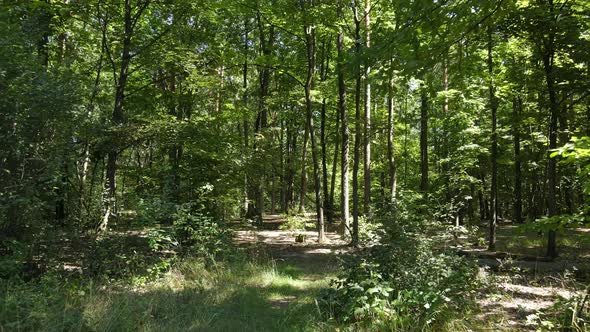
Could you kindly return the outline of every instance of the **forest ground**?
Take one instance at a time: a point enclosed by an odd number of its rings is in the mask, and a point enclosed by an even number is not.
[[[237,253],[220,262],[205,263],[201,260],[189,258],[178,263],[162,278],[135,287],[123,286],[78,287],[73,284],[67,287],[49,283],[39,288],[13,287],[8,285],[0,290],[0,331],[57,330],[90,330],[113,331],[125,330],[158,331],[334,331],[338,326],[320,317],[316,300],[339,272],[339,259],[351,251],[347,242],[336,231],[338,225],[328,225],[326,242],[318,245],[316,231],[283,231],[280,226],[286,220],[279,216],[266,216],[262,225],[236,222],[232,226]],[[486,280],[477,295],[478,308],[455,325],[466,330],[526,330],[534,327],[526,325],[527,317],[547,310],[561,298],[569,298],[580,289],[580,280],[588,276],[589,232],[581,228],[561,239],[562,256],[553,262],[500,259],[485,255],[479,235],[459,238],[464,244],[463,248],[479,255],[480,275]],[[109,267],[116,271],[127,268],[129,263],[139,258],[151,259],[140,251],[140,243],[145,240],[146,230],[114,231],[113,235],[121,235],[118,243],[105,243]],[[531,255],[541,251],[543,237],[528,233],[519,234],[512,225],[501,225],[498,230],[498,248],[513,253],[525,253]],[[74,272],[80,268],[68,253],[63,252],[53,260],[60,260],[64,270]],[[296,243],[295,234],[305,234],[305,243]],[[76,249],[80,244],[66,242],[67,246]],[[112,258],[112,251],[122,249]]]
[[[576,276],[586,275],[590,270],[587,259],[590,252],[590,242],[587,229],[574,230],[560,239],[561,257],[554,261],[543,261],[543,237],[533,232],[521,232],[513,225],[501,225],[498,230],[498,250],[512,256],[500,259],[488,254],[477,237],[481,234],[461,239],[466,243],[463,248],[482,257],[477,258],[480,268],[480,275],[485,281],[477,296],[478,310],[471,316],[466,318],[455,326],[462,326],[467,330],[535,330],[536,326],[527,324],[527,317],[551,310],[552,306],[561,299],[568,299],[575,295],[580,286],[576,280]],[[292,277],[303,282],[306,287],[324,287],[328,284],[326,278],[334,277],[337,267],[337,257],[350,252],[347,242],[335,232],[328,232],[326,244],[321,245],[317,244],[317,233],[313,231],[292,231],[280,230],[280,226],[285,220],[278,216],[267,216],[261,226],[237,230],[235,238],[236,243],[259,255],[266,255],[276,262],[280,271],[298,271]],[[272,308],[280,308],[289,317],[292,306],[296,308],[305,303],[309,304],[308,291],[289,294],[277,294],[270,301]],[[306,234],[306,243],[295,243],[295,234]]]

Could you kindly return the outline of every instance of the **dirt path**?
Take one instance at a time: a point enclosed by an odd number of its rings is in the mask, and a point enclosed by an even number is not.
[[[281,310],[286,317],[292,315],[292,311],[299,307],[313,303],[315,306],[315,296],[320,290],[329,287],[329,280],[337,276],[339,256],[349,251],[348,242],[335,232],[326,232],[326,240],[321,245],[317,241],[317,231],[292,231],[278,229],[285,220],[279,216],[265,216],[263,225],[238,225],[234,233],[234,242],[239,246],[253,255],[270,259],[275,264],[278,274],[287,278],[287,282],[297,291],[283,292],[275,292],[269,300],[270,308]],[[275,280],[263,286],[266,290],[278,288]],[[305,235],[305,240],[302,244],[294,241],[298,234]]]

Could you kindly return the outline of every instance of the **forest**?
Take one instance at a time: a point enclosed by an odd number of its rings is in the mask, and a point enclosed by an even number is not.
[[[590,331],[590,0],[0,0],[0,331]]]

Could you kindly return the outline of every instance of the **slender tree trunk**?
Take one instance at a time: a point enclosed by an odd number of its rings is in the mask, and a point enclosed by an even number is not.
[[[125,0],[124,9],[124,31],[122,47],[120,71],[118,77],[115,95],[115,102],[111,120],[113,126],[119,126],[123,124],[124,120],[124,107],[125,93],[129,72],[128,74],[131,58],[130,54],[131,48],[131,40],[133,33],[133,22],[131,0]],[[113,146],[107,155],[106,180],[104,191],[104,197],[103,201],[104,205],[104,216],[98,227],[99,234],[107,230],[109,221],[117,215],[116,196],[116,182],[117,160],[119,153],[118,147]]]
[[[340,114],[337,114],[336,119],[335,133],[334,146],[334,155],[332,163],[332,169],[330,186],[329,201],[329,205],[327,205],[331,208],[327,211],[328,215],[328,222],[333,224],[335,212],[334,206],[335,206],[334,202],[336,181],[336,177],[338,161],[339,151],[339,141],[338,136],[340,120]]]
[[[357,65],[355,88],[355,137],[354,148],[353,171],[353,182],[352,186],[353,206],[352,241],[352,245],[354,246],[358,245],[359,225],[359,186],[358,177],[360,161],[361,129],[361,73],[360,66]],[[355,25],[355,38],[356,42],[355,46],[357,54],[360,54],[361,47],[360,38],[360,19],[358,9],[358,0],[354,0],[354,8],[353,6]]]
[[[448,56],[448,50],[444,53],[444,57],[442,62],[443,66],[442,71],[442,80],[443,90],[445,94],[443,99],[442,116],[442,132],[443,140],[441,145],[442,151],[442,156],[445,160],[442,164],[442,171],[446,189],[445,195],[447,201],[451,201],[452,195],[449,180],[450,179],[448,158],[450,149],[448,140],[449,132],[448,124],[449,102],[448,94],[449,86],[449,82],[448,65],[449,61]]]
[[[300,195],[300,199],[298,213],[305,213],[305,203],[307,192],[307,171],[306,167],[307,153],[307,149],[309,133],[309,126],[306,118],[305,126],[303,146],[302,146],[301,169],[301,178]]]
[[[388,94],[387,103],[388,117],[387,128],[388,132],[387,137],[387,153],[389,176],[389,189],[390,203],[395,207],[396,199],[397,184],[396,167],[394,153],[394,102],[393,77],[393,73],[390,73],[390,76],[388,84]]]
[[[491,27],[488,27],[488,63],[489,85],[489,101],[491,110],[492,132],[491,160],[492,164],[492,168],[491,191],[490,195],[492,214],[489,224],[489,236],[488,251],[496,251],[496,227],[498,219],[497,181],[497,160],[498,156],[497,135],[496,129],[497,125],[497,102],[495,94],[493,63],[493,57],[492,53],[493,45],[493,32]]]
[[[329,223],[332,223],[332,215],[330,211],[332,210],[329,199],[330,199],[328,181],[327,158],[326,135],[326,100],[324,97],[322,100],[321,113],[320,136],[322,171],[324,207],[326,212],[327,218]],[[322,59],[320,77],[323,82],[327,76],[327,71],[329,67],[329,44],[328,46],[324,43],[321,54],[322,54]]]
[[[310,135],[312,155],[314,179],[316,211],[317,215],[318,239],[319,244],[324,242],[324,223],[322,195],[322,182],[320,176],[320,169],[317,146],[313,123],[312,97],[311,93],[313,82],[315,63],[315,30],[311,25],[305,24],[304,28],[306,43],[308,69],[305,84],[305,97],[307,116],[307,122]]]
[[[264,133],[268,125],[268,113],[266,99],[269,93],[270,79],[271,69],[268,67],[264,67],[260,70],[259,77],[259,83],[260,87],[259,94],[259,99],[257,123],[257,134]],[[266,166],[266,156],[262,154],[259,166],[261,170],[256,193],[256,211],[258,222],[262,224],[264,211],[264,198],[266,175],[265,164]],[[275,39],[274,26],[270,25],[268,32],[268,37],[265,36],[265,25],[262,21],[261,15],[259,11],[257,14],[257,19],[259,31],[259,39],[261,47],[262,56],[270,57],[272,54]],[[269,143],[264,140],[259,143],[264,146]]]
[[[421,172],[420,190],[423,194],[426,198],[428,193],[429,187],[429,175],[428,152],[428,96],[427,85],[422,82],[421,93],[420,122],[420,174]]]
[[[545,75],[549,98],[550,113],[549,136],[549,143],[548,150],[551,151],[557,148],[557,124],[559,113],[559,103],[557,99],[555,84],[554,69],[555,41],[555,32],[550,28],[543,40],[544,47],[542,56]],[[558,184],[557,177],[557,160],[549,157],[547,169],[547,185],[548,183],[546,202],[547,202],[548,214],[550,217],[558,215],[557,198],[557,188]],[[556,232],[552,230],[548,232],[547,252],[547,256],[552,257],[557,257],[556,236]],[[552,18],[554,9],[552,0],[549,0],[549,9]]]
[[[242,72],[243,102],[243,107],[242,114],[243,120],[244,148],[242,158],[243,156],[244,165],[249,148],[249,130],[248,107],[248,83],[247,79],[248,73],[248,48],[249,18],[244,18],[244,34],[243,38],[244,60]],[[245,217],[250,216],[249,193],[249,183],[248,172],[244,171],[243,198],[243,212]]]
[[[364,216],[370,216],[371,186],[371,86],[370,73],[371,69],[369,64],[369,60],[365,60],[365,70],[364,74],[365,80],[365,99],[364,110],[365,114],[364,123]],[[367,50],[371,47],[370,13],[371,7],[370,0],[365,0],[365,11],[364,15],[365,31],[365,46]]]
[[[278,144],[280,157],[279,182],[279,190],[280,194],[279,201],[281,208],[284,212],[285,208],[286,186],[286,161],[285,154],[287,150],[283,144],[285,137],[285,121],[281,119],[280,122],[280,131],[279,140]]]
[[[342,221],[348,231],[350,225],[349,218],[349,131],[347,115],[346,88],[345,84],[343,63],[344,51],[344,35],[341,27],[338,36],[337,44],[338,60],[337,66],[338,94],[338,104],[342,126],[342,138],[341,171],[341,193]],[[339,18],[343,18],[342,7],[342,1],[339,1],[338,8],[338,14]]]
[[[514,167],[514,222],[519,224],[523,223],[522,212],[522,189],[521,166],[520,143],[520,121],[522,106],[522,101],[519,95],[513,99],[513,127],[514,149],[514,158],[515,162]]]

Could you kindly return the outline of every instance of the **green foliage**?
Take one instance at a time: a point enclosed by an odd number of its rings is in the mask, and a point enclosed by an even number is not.
[[[451,253],[442,253],[435,249],[430,241],[424,240],[422,236],[405,231],[400,227],[395,230],[394,236],[371,248],[362,258],[355,259],[345,264],[343,276],[333,282],[333,288],[323,298],[323,310],[328,316],[344,322],[356,322],[361,325],[366,323],[369,329],[404,330],[436,329],[473,304],[472,299],[477,285],[477,269],[474,263]]]
[[[212,217],[207,216],[198,204],[190,203],[178,205],[176,211],[173,217],[173,228],[175,237],[181,247],[189,252],[198,256],[203,256],[211,258],[215,258],[218,254],[228,250],[228,239],[231,233],[218,222],[214,221]]]
[[[24,268],[24,264],[29,257],[29,255],[26,244],[13,240],[0,240],[0,279],[17,279],[22,276],[22,273]]]
[[[175,204],[164,199],[160,197],[154,197],[150,199],[147,198],[138,200],[136,211],[137,213],[137,220],[142,223],[150,225],[151,224],[163,222],[170,222],[173,214],[175,211]]]
[[[588,287],[584,293],[570,298],[560,298],[549,308],[527,316],[527,325],[533,327],[537,331],[573,331],[580,332],[587,331],[590,323],[588,320],[590,313],[590,303],[588,303],[590,295]]]
[[[286,221],[279,226],[280,230],[297,231],[303,231],[308,229],[312,229],[316,226],[314,222],[310,222],[308,218],[303,215],[290,215],[286,217]]]

